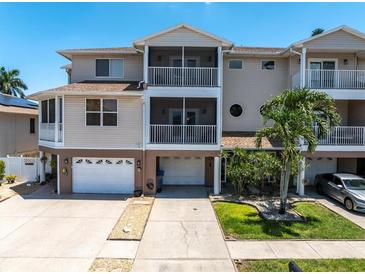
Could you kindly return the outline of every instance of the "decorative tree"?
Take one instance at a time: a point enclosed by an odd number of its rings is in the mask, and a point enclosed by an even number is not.
[[[305,89],[284,90],[280,95],[274,97],[263,105],[260,110],[265,127],[259,130],[256,135],[256,144],[259,148],[264,137],[272,138],[276,139],[282,143],[281,159],[280,194],[280,213],[284,214],[286,210],[287,194],[290,176],[293,174],[292,167],[297,166],[302,158],[300,147],[300,143],[306,142],[307,146],[307,151],[313,153],[317,145],[317,137],[324,137],[328,132],[330,127],[340,124],[340,117],[337,112],[334,100],[324,92],[313,91]],[[315,134],[313,128],[316,124],[317,129]],[[268,126],[269,121],[272,125]]]
[[[313,30],[311,35],[312,37],[316,35],[320,34],[324,32],[324,29],[321,28],[317,28]]]
[[[27,88],[26,84],[18,77],[20,73],[17,69],[7,71],[4,67],[0,67],[0,91],[1,93],[20,97],[20,98],[24,98],[24,92]]]

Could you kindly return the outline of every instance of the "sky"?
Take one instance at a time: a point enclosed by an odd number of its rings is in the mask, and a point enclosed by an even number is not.
[[[8,69],[19,69],[21,77],[28,86],[27,94],[67,84],[66,73],[60,67],[68,63],[68,60],[57,54],[55,50],[75,48],[112,47],[132,46],[133,41],[144,36],[181,23],[186,23],[229,40],[238,46],[258,46],[285,47],[294,42],[308,37],[313,29],[320,27],[327,30],[342,25],[347,25],[365,33],[365,3],[227,3],[203,2],[201,3],[0,3],[0,66],[4,66]]]

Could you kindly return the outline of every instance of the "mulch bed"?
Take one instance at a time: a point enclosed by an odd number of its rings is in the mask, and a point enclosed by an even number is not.
[[[90,267],[89,270],[91,272],[130,272],[132,268],[133,264],[133,260],[127,259],[104,258],[97,258]]]
[[[19,194],[20,195],[28,195],[42,187],[43,186],[38,183],[32,182],[16,182],[12,184],[8,184],[7,181],[0,186],[0,202],[5,200],[11,197]]]
[[[143,198],[131,198],[127,207],[124,211],[122,215],[114,227],[107,240],[141,240],[148,218],[153,204],[154,198],[150,197],[145,197]]]

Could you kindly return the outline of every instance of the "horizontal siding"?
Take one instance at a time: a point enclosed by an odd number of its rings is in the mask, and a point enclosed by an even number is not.
[[[311,48],[320,48],[327,49],[325,48],[336,49],[365,49],[365,41],[362,39],[356,36],[342,30],[340,30],[333,33],[324,36],[314,40],[304,43],[304,47]]]
[[[72,69],[71,82],[79,82],[87,80],[107,80],[111,78],[95,77],[95,58],[124,58],[124,78],[113,78],[113,80],[134,81],[141,81],[143,78],[143,55],[125,55],[101,56],[90,55],[86,56],[74,56],[72,60]]]
[[[224,64],[223,87],[223,131],[254,131],[263,127],[262,118],[259,112],[261,106],[272,96],[278,95],[280,92],[288,87],[288,59],[271,59],[275,61],[275,70],[261,70],[261,60],[271,60],[268,58],[263,59],[259,58],[242,58],[243,62],[243,70],[232,70],[228,69],[228,61],[230,58],[224,58]],[[236,118],[231,116],[229,110],[231,105],[237,103],[243,107],[243,116]],[[240,59],[238,58],[231,58],[234,59]]]
[[[66,96],[65,99],[64,113],[65,125],[65,147],[90,148],[142,148],[142,100],[139,98],[118,98],[118,126],[114,127],[85,126],[85,98],[98,98],[96,97]]]
[[[146,41],[146,44],[152,46],[198,46],[196,47],[203,46],[211,46],[213,47],[221,45],[221,42],[204,35],[195,32],[185,28],[181,28],[164,34]]]

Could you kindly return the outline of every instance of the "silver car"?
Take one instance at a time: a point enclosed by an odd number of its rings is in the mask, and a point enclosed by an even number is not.
[[[315,180],[316,187],[319,194],[325,194],[337,200],[345,205],[348,210],[353,210],[365,213],[365,179],[356,175],[345,173],[338,173],[332,174],[328,173],[326,174],[322,174],[316,175]]]

